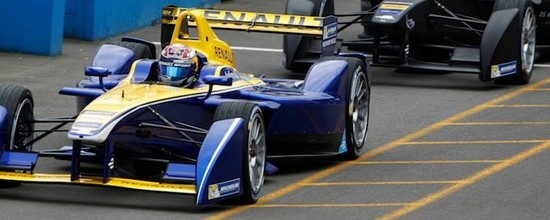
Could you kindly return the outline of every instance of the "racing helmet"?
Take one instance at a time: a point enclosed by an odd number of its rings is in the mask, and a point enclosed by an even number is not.
[[[173,44],[165,47],[162,52],[159,62],[159,81],[166,83],[173,86],[183,86],[188,87],[192,85],[196,80],[195,76],[198,68],[198,60],[196,52],[193,48],[180,44]]]

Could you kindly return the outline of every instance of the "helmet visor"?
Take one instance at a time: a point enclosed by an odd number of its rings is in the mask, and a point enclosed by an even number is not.
[[[186,66],[188,67],[180,66],[161,66],[161,72],[164,77],[171,81],[176,81],[185,79],[191,76],[193,72],[193,70],[192,66]]]

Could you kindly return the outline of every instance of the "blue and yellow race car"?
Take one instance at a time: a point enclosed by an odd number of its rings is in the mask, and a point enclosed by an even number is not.
[[[96,54],[91,65],[85,68],[86,78],[73,87],[62,88],[59,94],[76,96],[79,114],[73,117],[50,119],[35,119],[33,113],[33,96],[27,88],[11,85],[0,85],[0,187],[13,187],[25,182],[79,184],[116,187],[195,195],[197,206],[229,199],[246,203],[254,203],[259,197],[266,175],[277,169],[267,161],[273,158],[342,156],[348,159],[357,158],[361,153],[366,140],[369,115],[370,89],[370,68],[362,54],[344,54],[322,58],[313,65],[304,80],[292,80],[259,78],[237,71],[234,67],[234,57],[231,48],[216,36],[211,28],[220,25],[242,30],[287,33],[298,32],[326,37],[328,48],[332,43],[331,28],[336,24],[329,18],[194,9],[190,10],[173,7],[164,8],[163,36],[170,35],[169,45],[180,44],[191,48],[195,51],[199,68],[194,82],[184,87],[165,83],[160,76],[162,62],[156,59],[155,45],[136,38],[124,38],[121,42],[103,45]],[[34,151],[32,146],[51,133],[61,131],[65,125],[69,126],[67,134],[73,145],[51,150]],[[51,157],[68,161],[70,173],[36,173],[34,168],[40,165],[39,157]],[[35,124],[56,123],[54,127],[46,131],[35,129]],[[182,55],[173,51],[163,50],[162,57]],[[101,164],[101,169],[86,169],[89,163]]]

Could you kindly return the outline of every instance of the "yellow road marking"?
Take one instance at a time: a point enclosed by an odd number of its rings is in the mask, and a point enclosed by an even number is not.
[[[523,90],[530,91],[550,91],[550,88],[526,88]]]
[[[353,162],[353,164],[362,165],[370,165],[389,164],[454,164],[475,163],[494,163],[501,162],[501,160],[434,160],[432,161],[373,161],[357,162]]]
[[[353,204],[270,204],[256,205],[253,207],[258,208],[327,208],[336,207],[340,208],[349,207],[347,208],[354,207],[386,207],[405,206],[410,204],[408,203],[361,203],[355,204],[351,203]]]
[[[361,155],[357,160],[362,161],[366,160],[398,147],[405,142],[409,142],[441,128],[445,126],[444,123],[453,123],[489,108],[489,106],[499,104],[523,94],[529,91],[529,89],[534,89],[550,83],[550,78],[548,78],[538,82],[530,84],[491,100],[465,111],[459,113],[421,129],[389,143],[375,148]],[[261,205],[295,191],[301,188],[301,184],[314,182],[325,177],[349,167],[353,165],[351,162],[343,162],[313,174],[301,180],[264,196],[257,201],[257,205]],[[209,219],[223,219],[240,213],[254,207],[252,204],[248,206],[238,206],[225,211],[220,212],[208,218]]]
[[[550,105],[546,104],[511,104],[507,105],[493,105],[488,107],[495,108],[546,108],[550,107]]]
[[[513,140],[491,141],[417,141],[403,142],[399,142],[399,144],[404,145],[453,145],[458,145],[479,144],[519,144],[536,143],[540,143],[548,141],[549,140],[538,140],[534,139],[532,140]]]
[[[550,122],[459,122],[455,123],[449,123],[444,125],[453,126],[468,126],[487,125],[550,125]]]
[[[424,197],[412,203],[401,209],[396,210],[380,217],[379,220],[389,220],[398,218],[428,205],[459,190],[464,188],[474,183],[479,181],[484,178],[501,171],[509,167],[527,159],[541,152],[550,148],[550,140],[515,155],[510,158],[478,172],[466,178],[461,182],[448,187]]]
[[[449,180],[447,181],[392,181],[370,182],[327,182],[309,183],[305,183],[301,185],[303,186],[359,186],[380,185],[425,185],[446,184],[455,184],[461,182],[461,180]]]

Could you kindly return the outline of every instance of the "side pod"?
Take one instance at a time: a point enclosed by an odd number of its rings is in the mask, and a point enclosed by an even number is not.
[[[492,68],[502,68],[508,66],[512,71],[507,72],[506,74],[517,74],[519,69],[517,68],[521,61],[517,59],[520,57],[521,49],[521,37],[519,17],[519,9],[516,8],[512,9],[507,9],[494,12],[491,16],[486,27],[482,38],[480,54],[481,60],[480,66],[481,70],[479,77],[481,81],[488,81],[499,76],[492,76]]]
[[[304,91],[313,92],[326,93],[340,98],[343,100],[345,99],[346,77],[346,71],[348,67],[348,63],[343,60],[338,60],[336,59],[332,60],[326,58],[322,58],[313,65],[309,70],[305,78],[304,83]]]
[[[197,191],[196,200],[196,205],[202,205],[232,198],[242,195],[243,179],[242,174],[243,146],[244,140],[243,133],[243,120],[239,118],[223,120],[214,122],[211,126],[200,149],[197,161],[196,172],[196,187]]]

